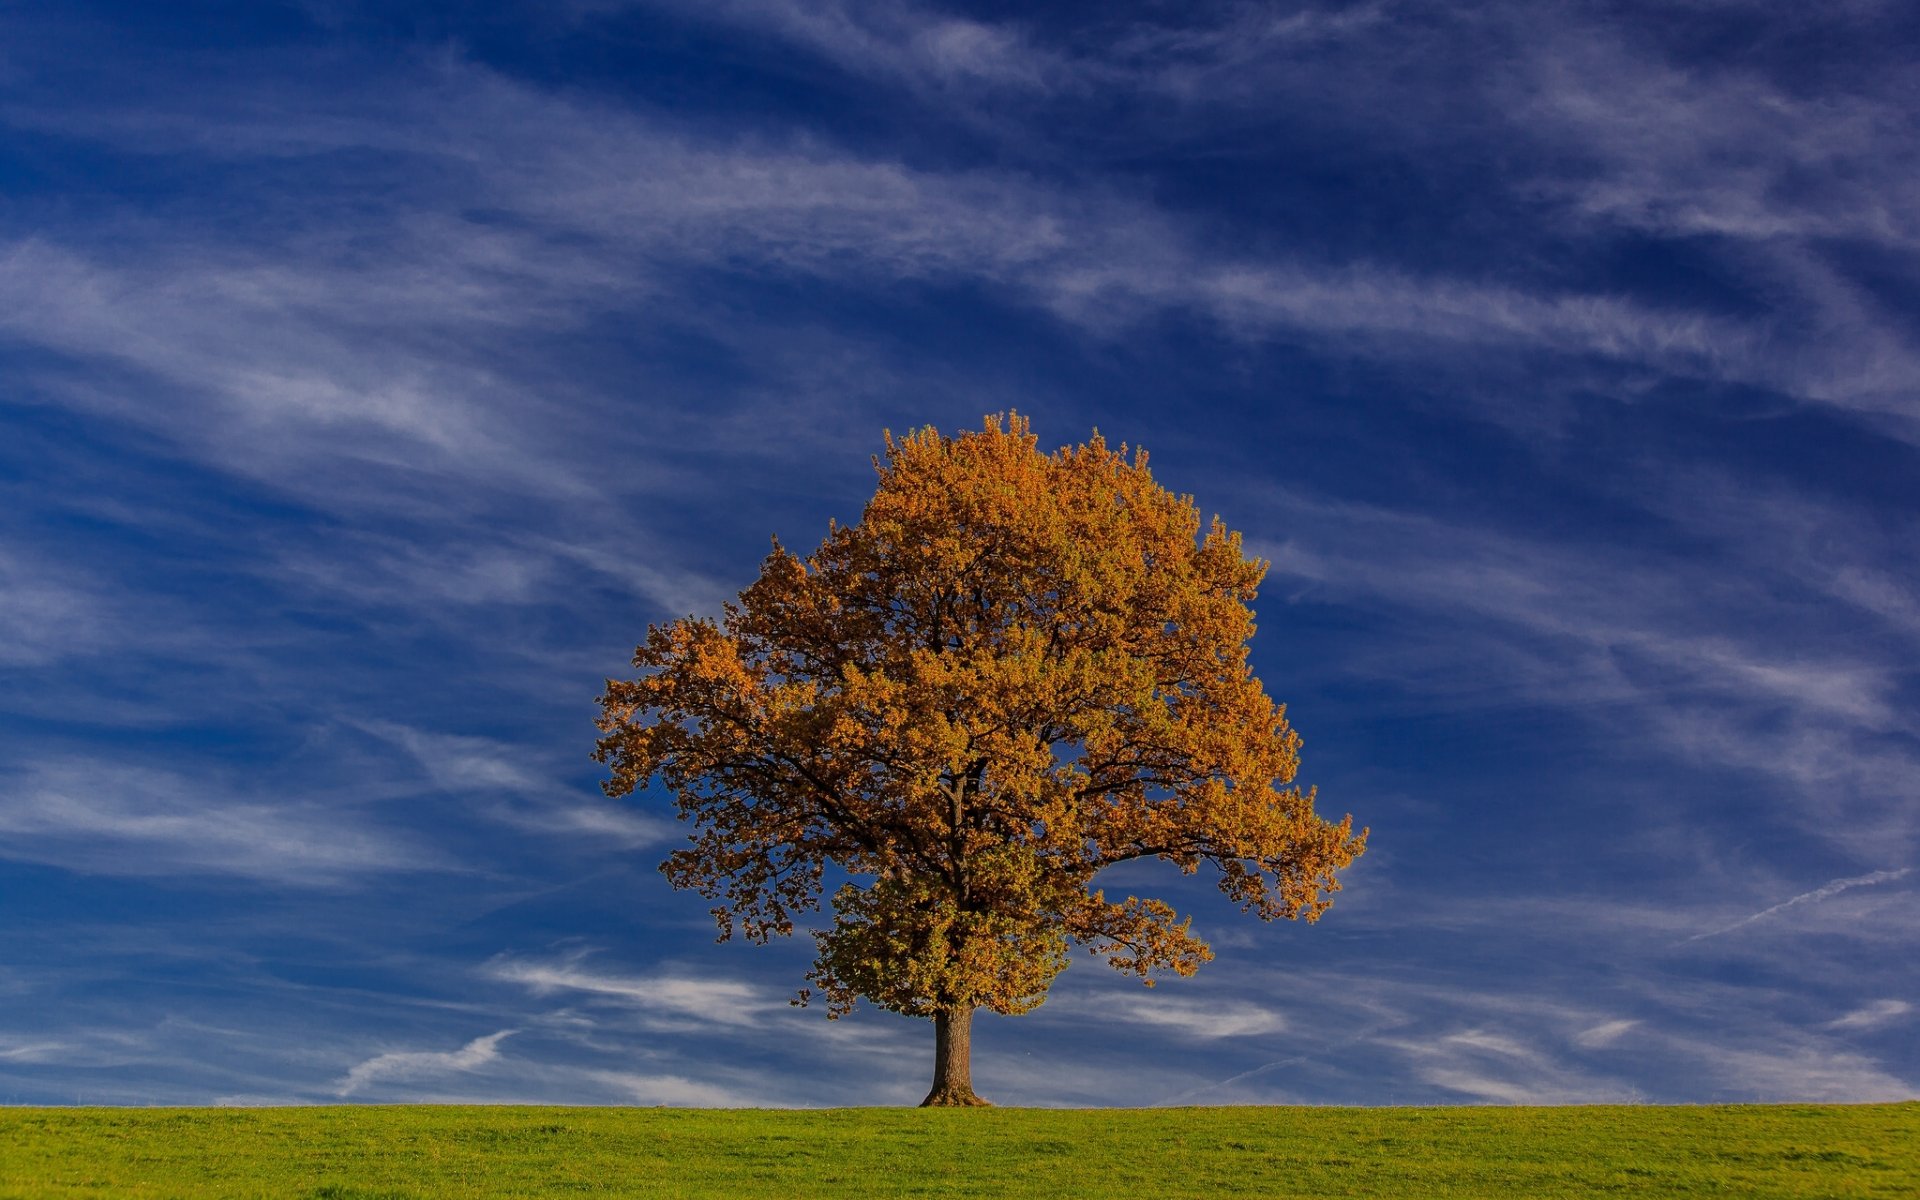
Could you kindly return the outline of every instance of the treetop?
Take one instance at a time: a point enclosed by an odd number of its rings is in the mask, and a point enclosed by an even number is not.
[[[1013,413],[951,438],[930,427],[886,438],[875,490],[856,525],[835,525],[805,559],[776,544],[755,580],[718,620],[692,617],[652,627],[633,659],[641,677],[607,682],[597,756],[611,767],[610,796],[657,782],[671,792],[694,833],[662,866],[671,881],[710,897],[723,939],[738,930],[755,941],[794,930],[794,914],[818,908],[828,866],[846,873],[812,976],[838,1014],[860,997],[912,1014],[981,1005],[1012,1013],[1036,1006],[1076,943],[1150,982],[1160,969],[1188,975],[1212,954],[1171,906],[1155,898],[1108,898],[1095,877],[1118,862],[1157,857],[1188,873],[1210,866],[1223,893],[1260,919],[1319,917],[1339,888],[1335,873],[1363,851],[1366,833],[1316,815],[1314,790],[1294,787],[1300,739],[1248,666],[1253,601],[1266,568],[1216,516],[1203,532],[1195,502],[1154,482],[1143,450],[1112,449],[1100,437],[1042,454],[1027,419]]]

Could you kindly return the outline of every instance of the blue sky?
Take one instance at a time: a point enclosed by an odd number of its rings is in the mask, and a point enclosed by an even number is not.
[[[204,1103],[464,1100],[666,1104],[913,1103],[931,1072],[930,1027],[866,1008],[840,1023],[786,1006],[809,949],[713,944],[705,906],[653,870],[679,835],[659,794],[608,802],[590,758],[596,695],[652,621],[711,611],[750,580],[772,533],[801,548],[860,512],[883,429],[962,428],[1017,407],[1050,447],[1102,433],[1150,449],[1160,481],[1220,513],[1272,562],[1253,659],[1306,738],[1302,779],[1374,833],[1335,908],[1316,928],[1241,919],[1202,881],[1140,865],[1113,881],[1177,899],[1220,951],[1200,976],[1147,991],[1083,959],[1037,1013],[976,1029],[976,1085],[1003,1104],[1891,1100],[1920,1092],[1920,207],[1920,10],[1896,2],[981,4],[616,0],[491,5],[306,2],[12,5],[0,44],[0,1103]]]

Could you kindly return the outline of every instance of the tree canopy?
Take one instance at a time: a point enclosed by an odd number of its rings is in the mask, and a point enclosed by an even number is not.
[[[886,441],[875,493],[857,525],[835,526],[805,559],[775,544],[758,577],[717,620],[695,616],[651,627],[633,659],[641,677],[607,682],[596,756],[610,767],[613,797],[656,783],[670,792],[693,833],[661,866],[672,883],[711,898],[722,941],[738,932],[756,942],[794,932],[796,915],[818,909],[827,879],[841,880],[810,977],[835,1017],[863,997],[888,1010],[936,1019],[935,1103],[972,1103],[966,1035],[976,1007],[1008,1015],[1036,1008],[1077,945],[1151,984],[1156,972],[1192,974],[1212,952],[1163,899],[1107,895],[1098,876],[1115,864],[1156,857],[1188,873],[1211,867],[1224,894],[1259,919],[1318,918],[1340,887],[1335,874],[1363,851],[1366,833],[1316,815],[1314,790],[1294,786],[1300,739],[1248,666],[1255,594],[1266,568],[1217,517],[1203,532],[1195,502],[1154,482],[1145,452],[1111,448],[1099,437],[1046,455],[1023,417],[1013,415],[951,438],[929,428]]]

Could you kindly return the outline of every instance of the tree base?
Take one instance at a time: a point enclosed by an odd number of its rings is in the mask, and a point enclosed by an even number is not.
[[[991,1103],[978,1096],[970,1089],[958,1089],[949,1088],[932,1091],[921,1103],[919,1107],[992,1107]]]

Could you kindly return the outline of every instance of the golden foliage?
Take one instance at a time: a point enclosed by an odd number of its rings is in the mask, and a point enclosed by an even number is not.
[[[888,1009],[919,1014],[981,1005],[1008,1014],[1036,1007],[1077,943],[1150,982],[1156,969],[1190,975],[1212,952],[1165,902],[1131,896],[1114,901],[1092,885],[1105,866],[1155,856],[1189,873],[1211,863],[1224,893],[1261,919],[1319,917],[1367,835],[1316,816],[1313,790],[1294,787],[1299,739],[1247,666],[1253,598],[1266,569],[1217,518],[1203,534],[1195,503],[1154,483],[1144,451],[1111,450],[1101,438],[1043,455],[1025,419],[1015,415],[951,439],[930,428],[887,442],[876,491],[857,526],[837,526],[806,560],[775,545],[758,578],[718,622],[694,617],[652,627],[633,659],[641,678],[607,683],[597,755],[613,772],[604,789],[615,797],[654,781],[670,790],[695,833],[661,867],[672,883],[709,896],[723,941],[738,929],[755,942],[794,931],[794,914],[817,908],[828,867],[846,874],[812,974],[836,1016],[862,995]]]

